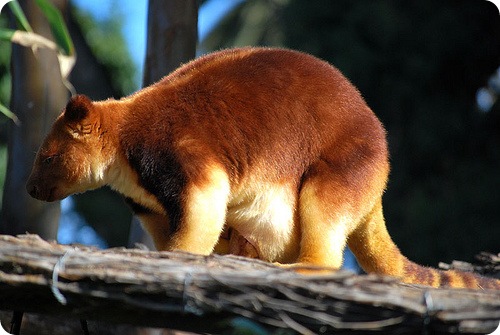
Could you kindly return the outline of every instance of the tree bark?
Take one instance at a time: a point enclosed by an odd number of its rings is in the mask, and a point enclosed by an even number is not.
[[[150,0],[148,10],[147,49],[146,59],[143,82],[143,86],[147,86],[157,81],[183,63],[194,58],[196,53],[197,33],[198,0]]]
[[[500,318],[500,290],[479,290],[437,289],[423,286],[400,284],[396,278],[371,275],[357,275],[344,271],[325,272],[320,275],[305,276],[259,260],[233,256],[205,256],[186,253],[154,252],[136,249],[118,249],[98,250],[89,247],[61,245],[44,241],[33,235],[14,237],[0,235],[0,310],[20,311],[59,316],[75,325],[81,319],[110,323],[176,329],[200,333],[222,334],[267,332],[275,334],[292,330],[302,334],[487,334],[496,329]],[[498,255],[490,255],[489,260],[491,266],[498,265]]]
[[[25,184],[30,172],[36,152],[54,119],[66,102],[68,97],[68,92],[62,83],[57,59],[54,52],[40,49],[34,55],[33,50],[13,44],[11,60],[12,88],[11,110],[21,119],[21,125],[17,126],[12,123],[10,127],[8,149],[9,154],[0,227],[0,232],[7,234],[36,233],[45,238],[54,239],[57,235],[58,219],[60,210],[58,202],[50,204],[41,202],[30,197],[25,190]],[[26,0],[20,3],[34,31],[48,38],[52,38],[48,24],[34,1]],[[67,0],[58,0],[53,3],[61,9],[67,4]]]

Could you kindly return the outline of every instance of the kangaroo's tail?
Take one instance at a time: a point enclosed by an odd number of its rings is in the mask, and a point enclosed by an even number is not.
[[[444,271],[419,265],[407,259],[400,251],[391,238],[386,228],[382,210],[382,205],[378,204],[355,231],[349,236],[348,245],[355,255],[362,268],[369,273],[373,273],[389,275],[399,277],[406,283],[419,284],[437,287],[449,287],[479,289],[495,289],[500,290],[500,280],[491,278],[482,277],[473,273],[451,270]]]

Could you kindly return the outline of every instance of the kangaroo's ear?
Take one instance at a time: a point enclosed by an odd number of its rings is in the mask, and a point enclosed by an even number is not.
[[[87,96],[83,95],[78,95],[71,98],[66,107],[64,111],[64,118],[68,127],[71,129],[74,135],[84,135],[92,133],[92,118],[91,120],[92,111],[94,107],[92,102]]]
[[[92,102],[87,96],[83,95],[77,95],[72,97],[68,103],[65,109],[64,114],[65,119],[69,122],[80,122],[87,118],[92,108]]]

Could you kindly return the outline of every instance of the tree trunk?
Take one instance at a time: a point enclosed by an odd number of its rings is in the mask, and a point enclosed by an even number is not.
[[[55,118],[67,101],[68,93],[62,83],[56,56],[53,51],[43,50],[38,50],[36,56],[31,49],[13,44],[11,60],[12,88],[11,110],[21,119],[21,125],[17,126],[12,123],[10,127],[8,149],[9,154],[3,201],[2,216],[0,224],[0,232],[7,234],[36,233],[48,239],[56,239],[59,213],[59,202],[48,204],[32,198],[26,192],[25,185],[37,150]],[[49,27],[43,15],[33,0],[25,0],[20,3],[34,31],[44,36],[52,39]],[[67,0],[58,0],[53,3],[61,9],[67,4]]]
[[[184,63],[194,58],[196,53],[197,33],[198,0],[150,0],[148,10],[147,49],[143,81],[143,88],[157,81]],[[143,230],[137,218],[133,217],[132,223],[129,244],[132,245],[137,242],[145,244],[149,247],[153,248],[152,241]]]
[[[197,21],[198,9],[197,0],[150,0],[148,11],[147,50],[143,82],[143,86],[147,86],[157,81],[183,63],[195,57],[197,40]]]

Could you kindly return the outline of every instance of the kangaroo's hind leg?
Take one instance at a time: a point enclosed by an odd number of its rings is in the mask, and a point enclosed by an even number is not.
[[[359,154],[361,149],[346,151],[344,155],[334,148],[329,155],[325,155],[312,165],[304,177],[299,196],[299,208],[301,235],[300,253],[296,263],[337,268],[342,267],[343,253],[348,237],[357,227],[380,199],[384,190],[388,173],[388,167],[387,158],[383,152],[375,150],[364,150],[363,154]]]

